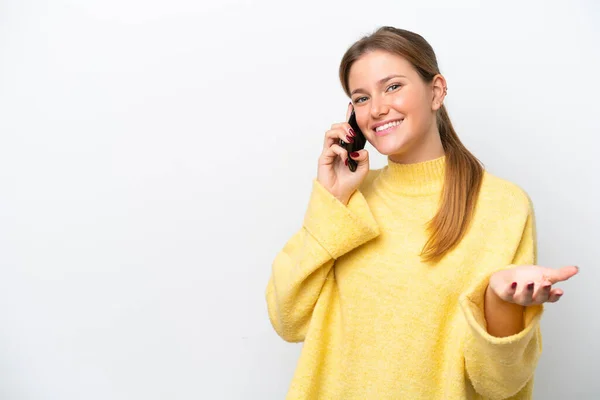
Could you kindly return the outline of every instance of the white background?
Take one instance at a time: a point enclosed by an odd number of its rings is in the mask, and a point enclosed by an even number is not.
[[[351,42],[385,24],[420,32],[434,47],[449,87],[446,103],[460,137],[492,173],[523,186],[533,200],[537,216],[540,264],[548,266],[580,265],[580,275],[561,286],[566,292],[560,303],[549,305],[543,320],[544,352],[537,373],[535,399],[598,399],[600,395],[599,249],[600,203],[599,173],[600,7],[596,1],[485,1],[303,1],[92,0],[72,1],[0,0],[0,399],[116,399],[282,399],[286,393],[301,346],[284,342],[275,334],[268,320],[264,293],[274,256],[301,225],[325,130],[344,119],[347,101],[337,78],[339,60]],[[373,169],[387,162],[369,145]]]

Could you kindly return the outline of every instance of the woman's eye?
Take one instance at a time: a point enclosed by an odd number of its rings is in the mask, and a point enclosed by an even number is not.
[[[393,84],[388,87],[388,92],[390,89],[395,90],[397,88],[398,88],[402,85],[398,84]]]
[[[355,103],[359,103],[363,102],[361,100],[366,99],[366,97],[360,97],[361,98],[357,98],[355,101]]]

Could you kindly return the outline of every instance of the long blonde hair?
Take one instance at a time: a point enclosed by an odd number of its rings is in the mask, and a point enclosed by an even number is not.
[[[430,235],[421,253],[423,261],[434,261],[440,259],[458,244],[465,234],[473,217],[484,173],[483,165],[462,143],[452,125],[446,108],[443,104],[436,114],[437,125],[446,157],[445,178],[438,213],[429,221],[428,228]],[[348,76],[352,64],[366,53],[377,50],[381,50],[398,55],[410,62],[425,82],[430,83],[435,75],[440,74],[436,56],[431,46],[421,35],[405,30],[387,26],[380,28],[373,33],[360,39],[349,48],[342,58],[339,69],[339,76],[343,89],[349,97]]]

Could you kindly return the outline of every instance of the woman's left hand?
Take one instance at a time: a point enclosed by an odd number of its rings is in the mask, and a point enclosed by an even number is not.
[[[561,289],[551,287],[555,284],[567,280],[578,273],[579,269],[575,266],[569,266],[558,269],[551,268],[534,265],[521,265],[508,269],[498,271],[491,276],[489,281],[488,290],[492,290],[499,298],[507,302],[527,306],[541,304],[547,302],[557,302],[564,293]]]

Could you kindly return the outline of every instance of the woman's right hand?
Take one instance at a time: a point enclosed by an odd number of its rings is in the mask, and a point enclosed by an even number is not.
[[[369,170],[369,162],[368,151],[363,149],[353,155],[349,155],[347,151],[339,145],[339,139],[348,142],[355,135],[353,130],[347,122],[332,124],[331,129],[326,132],[323,150],[318,162],[318,167],[317,180],[334,196],[341,202],[346,205],[352,195],[367,175]],[[349,156],[358,162],[356,171],[352,172],[347,165],[347,161]],[[346,121],[350,118],[353,104],[349,103],[346,117]]]

